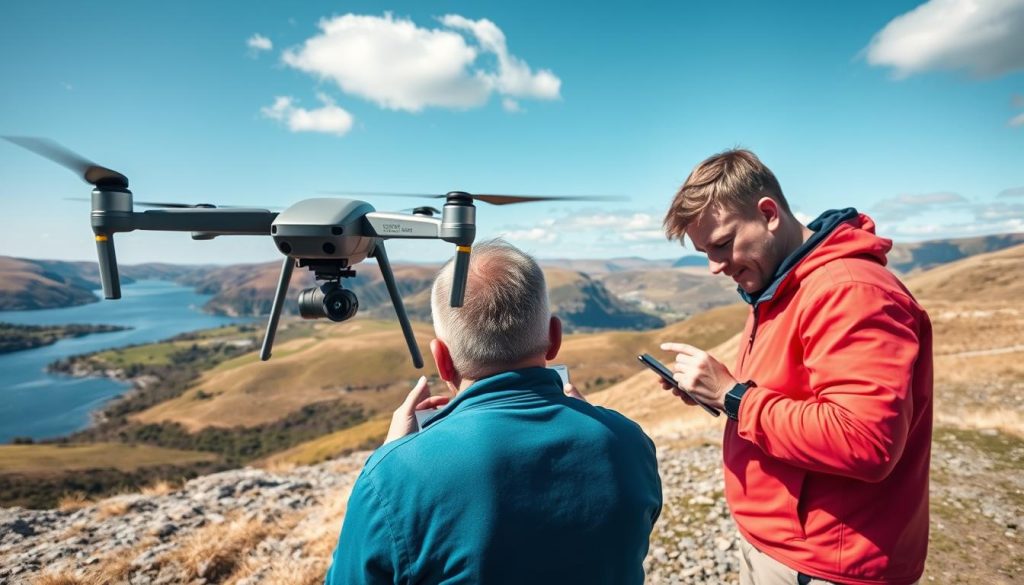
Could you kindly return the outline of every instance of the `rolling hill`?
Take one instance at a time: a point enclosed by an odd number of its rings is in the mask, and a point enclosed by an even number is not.
[[[900,243],[895,245],[889,255],[889,266],[900,274],[916,273],[969,257],[1024,244],[1024,233],[1010,233],[966,238],[933,240],[914,243]]]
[[[1024,342],[1024,312],[1020,300],[1024,292],[1024,244],[1010,248],[976,255],[905,278],[904,282],[929,313],[933,325],[936,419],[944,424],[976,429],[997,428],[1024,437]],[[623,379],[611,387],[590,396],[592,401],[618,410],[640,422],[651,432],[660,432],[666,428],[701,426],[713,423],[714,419],[695,409],[680,408],[679,400],[668,393],[651,391],[658,388],[653,375],[642,372]],[[728,331],[726,323],[733,324],[735,337],[708,350],[729,366],[735,358],[742,321],[718,318],[721,336]],[[717,311],[746,310],[742,304],[708,311],[673,326],[686,327],[715,315]],[[711,343],[693,343],[701,347],[713,347]]]
[[[667,321],[678,320],[714,307],[737,302],[736,284],[728,277],[712,275],[706,269],[698,270],[691,268],[666,268],[661,270],[623,271],[601,275],[600,281],[610,291],[623,300],[644,310],[663,317]]]
[[[0,310],[33,310],[80,305],[99,301],[98,291],[101,287],[97,264],[93,262],[74,262],[25,259],[0,256]],[[152,263],[140,265],[119,265],[121,284],[128,284],[141,279],[177,280],[196,271],[204,270],[204,267]]]

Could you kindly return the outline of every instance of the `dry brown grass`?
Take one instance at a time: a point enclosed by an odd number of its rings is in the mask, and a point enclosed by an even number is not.
[[[76,575],[68,571],[43,571],[30,581],[31,585],[130,585],[131,561],[145,548],[141,546],[131,550],[122,550],[101,560],[95,565],[85,570],[82,575]]]
[[[164,479],[161,479],[150,485],[146,486],[141,489],[141,494],[147,496],[159,496],[168,494],[178,490],[181,486],[181,482],[175,482]]]
[[[300,559],[287,558],[275,563],[269,572],[261,575],[258,582],[267,585],[317,585],[322,584],[329,565],[329,560],[315,559],[308,558]],[[225,585],[233,585],[248,579],[257,573],[257,569],[242,568],[244,569],[231,576]]]
[[[124,515],[130,510],[130,502],[125,496],[116,496],[100,501],[96,507],[96,517],[99,519],[105,519]]]
[[[278,536],[290,530],[298,519],[296,514],[288,517],[275,520],[258,518],[245,518],[238,516],[217,524],[211,524],[195,532],[186,538],[179,547],[169,552],[162,562],[180,567],[180,576],[183,581],[190,581],[194,579],[203,579],[207,582],[223,582],[228,579],[242,567],[248,552],[254,549],[261,541],[270,536]]]
[[[85,585],[87,582],[79,578],[64,574],[45,572],[36,577],[31,581],[32,585]]]
[[[390,417],[382,417],[369,420],[349,428],[316,438],[275,454],[255,465],[272,471],[281,466],[310,465],[322,462],[356,450],[375,448],[381,444],[387,433],[390,423]]]
[[[104,468],[112,468],[128,472],[146,466],[162,464],[177,465],[216,459],[216,455],[204,452],[188,451],[138,444],[110,443],[88,443],[84,444],[56,444],[0,445],[0,473],[40,474]]]
[[[57,508],[62,511],[66,512],[70,512],[78,510],[92,503],[84,493],[80,492],[72,492],[67,494],[66,494],[59,499]]]
[[[995,252],[977,255],[937,267],[908,279],[906,283],[918,299],[968,300],[973,303],[998,302],[1017,302],[1024,294],[1024,245],[1009,248]]]

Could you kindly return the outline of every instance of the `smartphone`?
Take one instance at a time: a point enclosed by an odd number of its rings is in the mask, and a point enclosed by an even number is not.
[[[418,430],[422,430],[424,424],[425,424],[436,416],[441,410],[441,408],[436,408],[413,411],[417,422]]]
[[[638,360],[662,377],[666,381],[674,387],[683,392],[711,415],[716,417],[721,414],[718,410],[702,402],[684,389],[680,388],[678,384],[674,379],[672,372],[664,365],[652,356],[646,353],[638,355]]]
[[[559,375],[561,379],[563,386],[569,383],[569,377],[568,370],[567,366],[558,364],[548,366],[549,369],[556,371]]]

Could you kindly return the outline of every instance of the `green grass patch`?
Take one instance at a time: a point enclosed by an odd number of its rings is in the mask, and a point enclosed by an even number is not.
[[[187,342],[163,342],[158,343],[135,346],[122,349],[110,350],[95,354],[91,359],[110,368],[121,369],[135,365],[140,366],[170,365],[174,353],[187,346]]]

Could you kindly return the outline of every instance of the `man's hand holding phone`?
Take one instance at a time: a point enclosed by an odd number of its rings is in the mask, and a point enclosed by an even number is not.
[[[725,394],[738,383],[726,366],[706,352],[688,344],[678,343],[662,343],[660,349],[677,353],[674,360],[667,365],[680,389],[684,390],[701,403],[723,411]]]
[[[694,396],[686,389],[680,386],[674,377],[673,373],[663,364],[649,354],[644,353],[638,356],[638,360],[660,376],[663,389],[672,391],[674,395],[683,399],[686,403],[699,406],[713,416],[719,416],[719,411],[709,406]]]
[[[384,442],[386,444],[410,434],[417,433],[420,427],[415,411],[436,409],[445,406],[451,399],[446,396],[431,396],[426,377],[421,376],[402,404],[394,412],[388,434]]]

